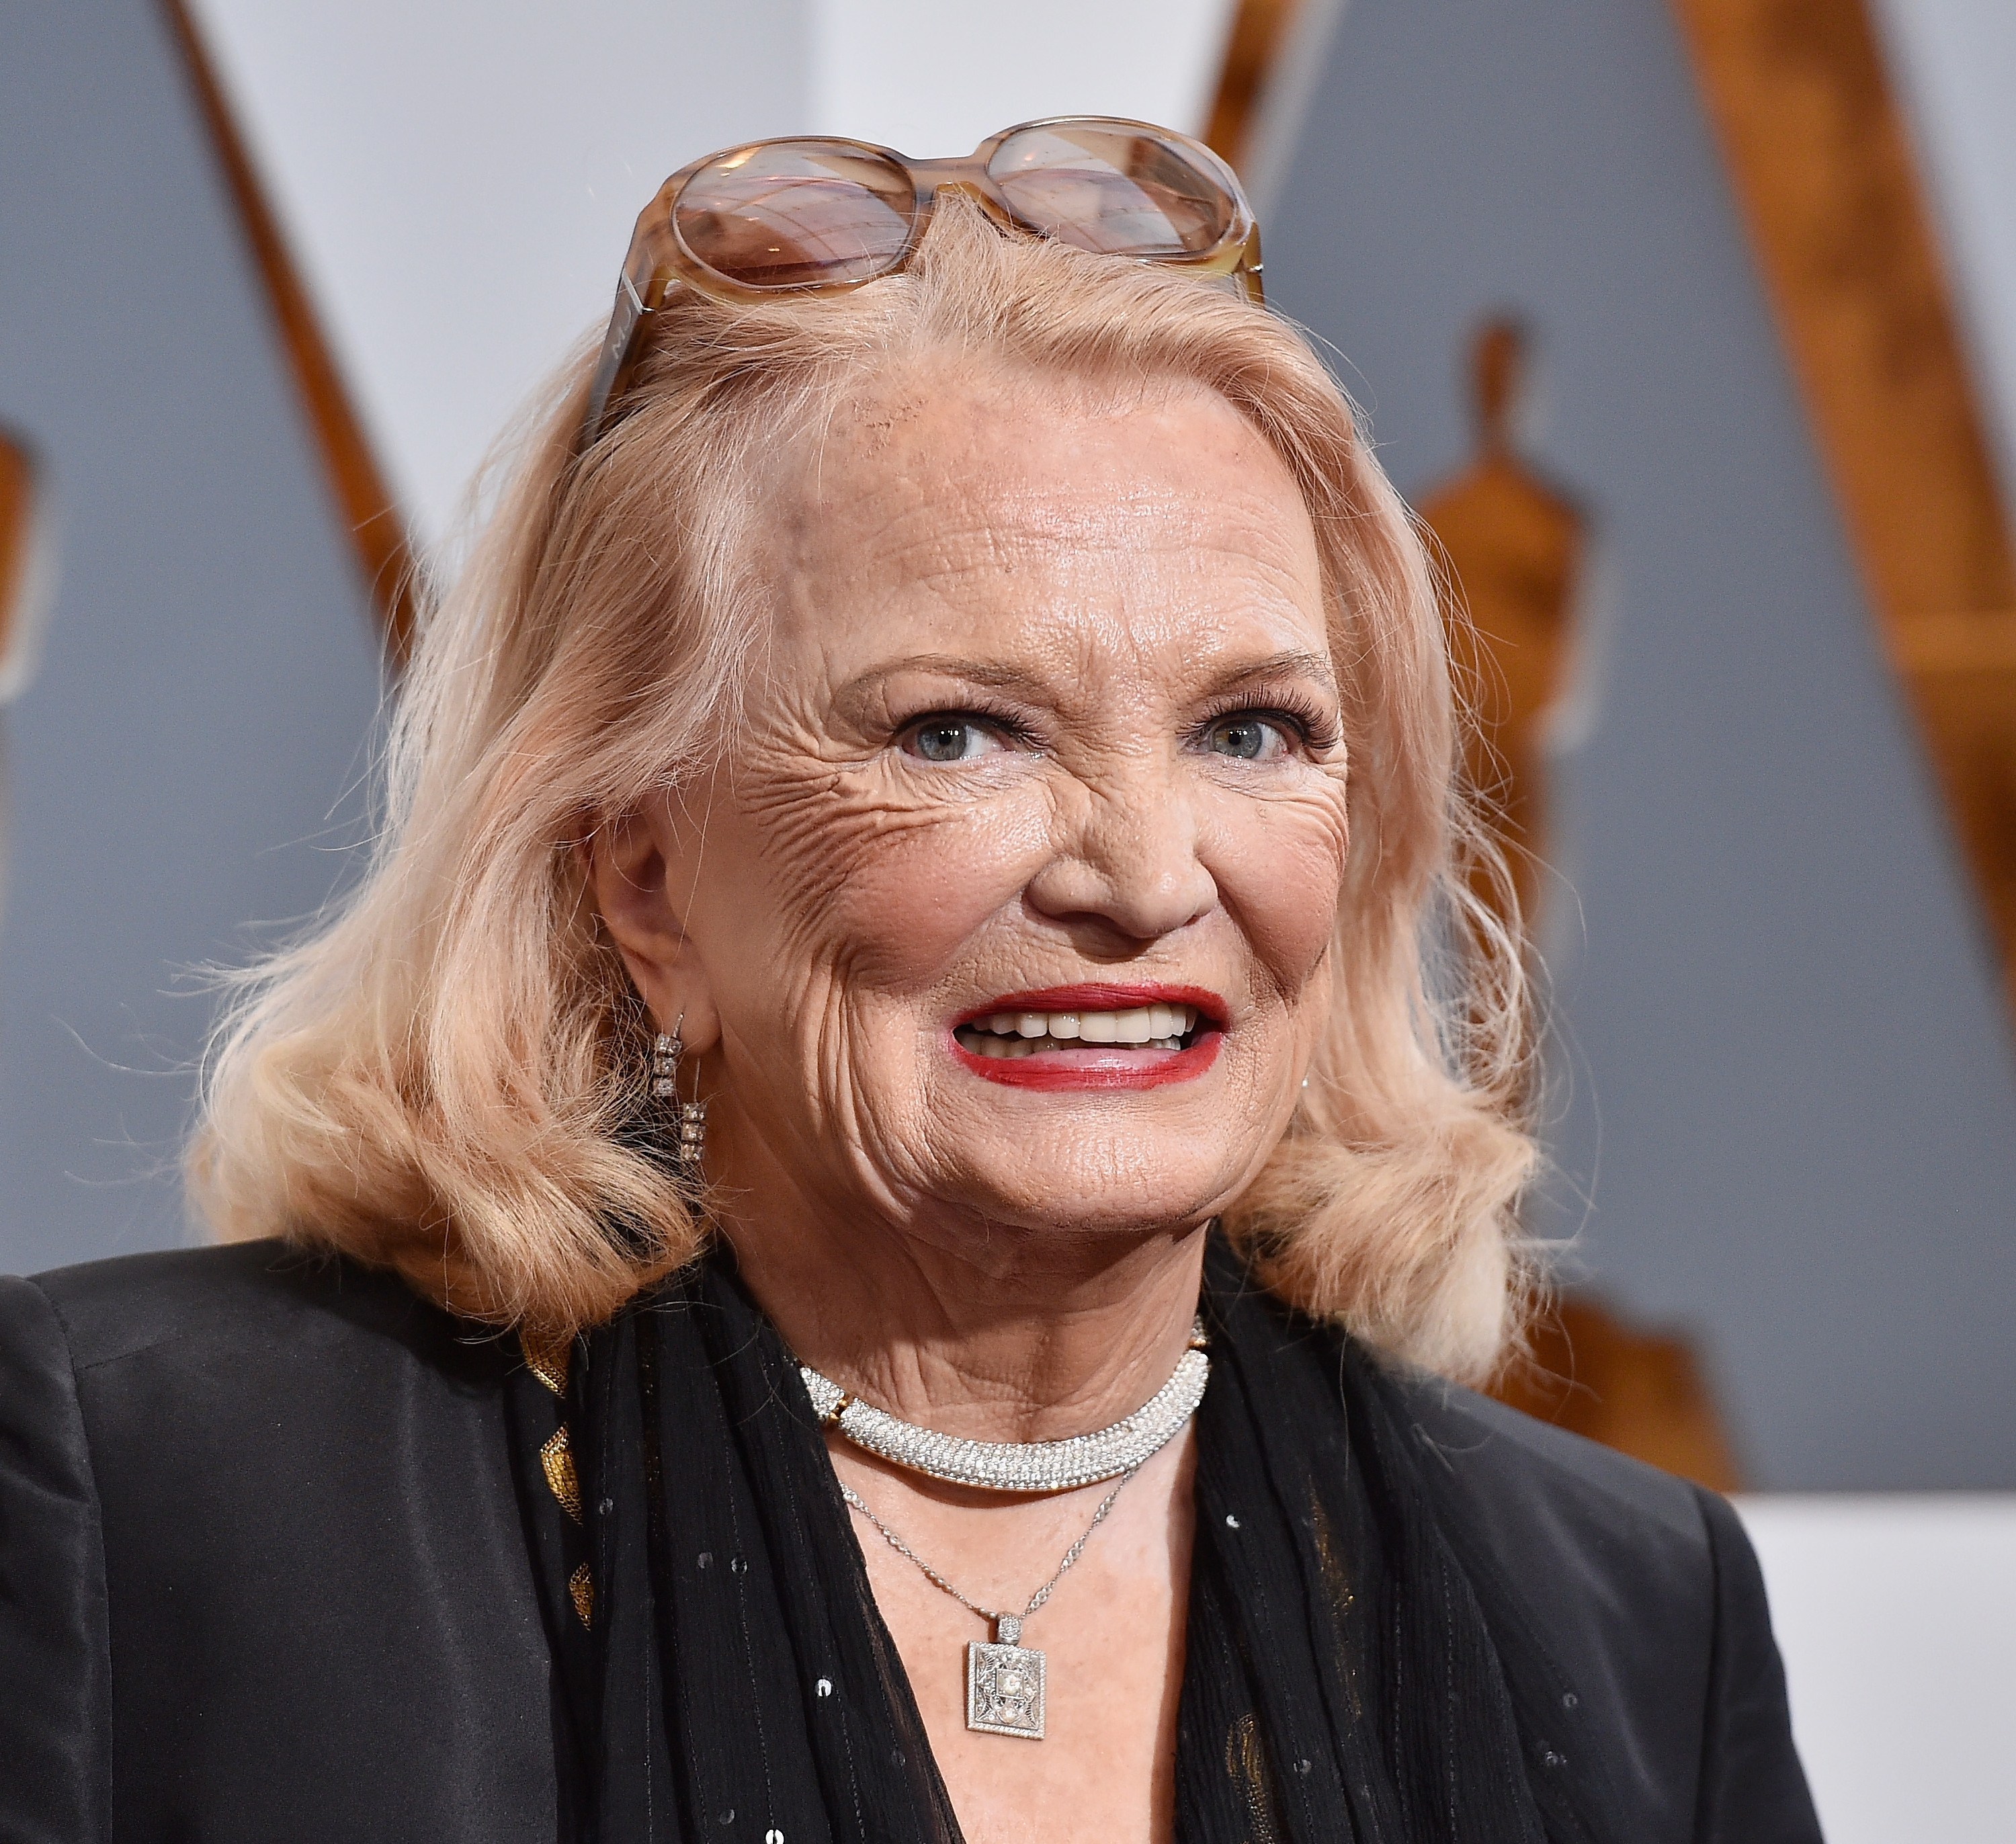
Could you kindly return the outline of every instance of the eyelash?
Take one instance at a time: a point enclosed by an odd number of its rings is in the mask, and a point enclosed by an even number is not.
[[[1274,720],[1287,729],[1303,747],[1319,749],[1333,747],[1338,737],[1335,718],[1315,701],[1289,692],[1277,703],[1265,705],[1232,698],[1221,707],[1208,709],[1192,730],[1191,740],[1198,742],[1215,726],[1233,716]],[[893,740],[899,744],[932,723],[966,721],[995,731],[1014,746],[1028,749],[1037,746],[1035,732],[1024,719],[1003,709],[974,704],[959,707],[934,708],[905,720],[897,727]]]
[[[1263,705],[1235,698],[1227,701],[1222,708],[1208,711],[1193,732],[1193,740],[1200,740],[1214,727],[1230,718],[1240,717],[1270,720],[1287,729],[1303,747],[1323,750],[1333,746],[1337,737],[1334,718],[1314,701],[1290,692],[1277,703]]]
[[[1023,719],[1003,709],[991,709],[977,704],[963,706],[934,708],[901,722],[895,731],[893,740],[899,744],[924,729],[935,723],[967,722],[996,732],[1010,743],[1022,748],[1035,746],[1035,733]]]

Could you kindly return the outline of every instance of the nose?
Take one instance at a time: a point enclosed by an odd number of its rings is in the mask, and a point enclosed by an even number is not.
[[[1081,928],[1089,924],[1117,946],[1153,942],[1195,921],[1215,906],[1219,892],[1204,858],[1199,817],[1179,775],[1129,777],[1125,785],[1076,790],[1077,814],[1068,817],[1064,846],[1026,885],[1027,900],[1042,916]]]

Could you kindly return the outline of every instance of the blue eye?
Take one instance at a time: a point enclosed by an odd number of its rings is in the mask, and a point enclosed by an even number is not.
[[[906,753],[933,763],[953,763],[972,760],[1002,747],[1001,740],[982,725],[965,717],[948,715],[928,717],[910,730],[903,744]]]
[[[1285,753],[1288,740],[1279,726],[1255,714],[1241,713],[1218,720],[1206,732],[1206,746],[1212,752],[1243,760],[1255,761],[1271,759]]]

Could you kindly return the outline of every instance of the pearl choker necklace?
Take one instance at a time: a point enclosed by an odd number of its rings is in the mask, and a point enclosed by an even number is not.
[[[1168,1380],[1141,1409],[1100,1431],[1052,1442],[989,1443],[957,1437],[910,1424],[855,1398],[811,1367],[800,1364],[801,1377],[823,1425],[835,1428],[854,1445],[912,1471],[950,1483],[999,1491],[1057,1492],[1096,1483],[1136,1470],[1178,1432],[1197,1410],[1210,1374],[1201,1320],[1193,1324],[1190,1342]]]

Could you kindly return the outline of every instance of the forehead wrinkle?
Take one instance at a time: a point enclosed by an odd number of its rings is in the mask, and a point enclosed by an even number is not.
[[[1175,481],[1114,477],[1094,496],[1083,477],[1058,481],[959,478],[956,472],[928,492],[902,482],[899,505],[884,510],[879,503],[895,496],[900,483],[886,478],[860,477],[845,497],[799,509],[794,558],[801,567],[824,564],[835,539],[844,540],[849,515],[873,510],[884,553],[891,557],[937,554],[929,574],[960,574],[988,568],[1013,575],[1027,563],[1076,564],[1089,556],[1175,557],[1189,565],[1202,553],[1229,554],[1274,575],[1294,573],[1304,536],[1279,517],[1279,507],[1259,494],[1208,495]]]
[[[900,446],[829,434],[819,443],[815,466],[796,471],[795,488],[778,479],[788,499],[797,561],[808,563],[864,510],[898,551],[976,538],[989,559],[1004,563],[1057,553],[1068,559],[1091,550],[1140,549],[1143,530],[1166,531],[1172,548],[1221,548],[1218,538],[1236,529],[1243,551],[1262,532],[1278,567],[1290,567],[1302,534],[1280,519],[1278,500],[1245,483],[1204,494],[1183,478],[1130,466],[1101,439],[1070,445],[1070,466],[1059,469],[1055,425],[1031,432],[1013,414],[976,430],[958,423],[906,429]],[[1266,473],[1287,470],[1262,436],[1217,398],[1234,425],[1222,433],[1252,450]],[[926,528],[913,540],[905,529],[920,524]],[[948,501],[956,502],[956,517],[947,519]]]
[[[921,535],[913,547],[898,542],[883,550],[880,568],[866,585],[868,603],[886,609],[914,596],[959,612],[1006,596],[1019,605],[1031,623],[1060,616],[1075,626],[1085,607],[1058,607],[1059,594],[1076,597],[1091,589],[1098,607],[1125,616],[1132,610],[1187,618],[1186,626],[1201,620],[1212,625],[1243,614],[1286,617],[1299,623],[1309,612],[1303,607],[1303,577],[1291,556],[1262,554],[1246,532],[1244,542],[1218,544],[1215,534],[1172,534],[1169,542],[1147,549],[1118,537],[1097,548],[1059,535],[1053,542],[1020,542],[1017,533],[985,524],[948,531],[942,526]],[[1137,567],[1117,573],[1106,567],[1114,555],[1125,556]],[[1152,643],[1157,636],[1147,632],[1136,636],[1132,644]],[[815,565],[799,581],[815,583],[822,574]],[[1229,567],[1213,567],[1212,558],[1222,559]]]
[[[957,381],[931,406],[959,412],[934,419],[920,401],[908,417],[852,413],[820,429],[815,466],[774,475],[776,545],[768,574],[777,595],[771,645],[794,628],[837,673],[858,684],[893,668],[847,672],[879,639],[897,643],[905,627],[927,648],[945,621],[997,630],[1008,618],[1011,654],[1041,660],[1047,680],[1072,669],[1121,663],[1165,671],[1173,648],[1190,664],[1258,625],[1261,644],[1327,646],[1325,614],[1308,605],[1321,560],[1305,506],[1278,456],[1221,398],[1224,423],[1200,437],[1201,477],[1154,452],[1110,448],[1101,427],[1127,419],[1059,404],[1059,411],[1093,424],[1081,442],[1051,422],[1028,428],[1025,403],[974,401]],[[1219,463],[1239,463],[1229,480]]]

